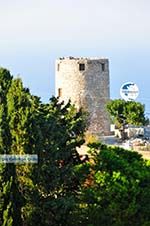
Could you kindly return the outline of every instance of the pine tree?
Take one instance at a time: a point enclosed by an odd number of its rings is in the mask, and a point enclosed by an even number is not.
[[[43,135],[43,146],[39,153],[39,164],[35,168],[33,172],[33,179],[35,186],[35,195],[33,196],[33,200],[34,206],[32,216],[31,225],[47,226],[64,225],[71,225],[69,220],[76,206],[77,196],[79,189],[81,181],[84,177],[84,173],[82,176],[79,172],[78,167],[84,171],[78,154],[75,147],[79,147],[84,141],[83,137],[85,128],[85,122],[82,110],[77,112],[74,106],[72,106],[70,102],[66,105],[64,105],[57,100],[56,98],[52,98],[50,103],[46,105],[41,105],[41,108],[39,109],[40,115],[41,127],[41,131]]]
[[[35,153],[35,146],[39,143],[37,137],[38,132],[37,130],[36,123],[34,119],[35,115],[35,106],[37,98],[32,96],[29,91],[29,89],[24,88],[21,79],[17,78],[18,79],[13,79],[12,83],[7,95],[8,114],[9,122],[9,127],[12,141],[11,144],[11,154],[23,155],[26,154],[31,154]],[[27,163],[25,164],[15,164],[16,174],[16,178],[14,178],[15,184],[14,183],[15,189],[14,198],[17,193],[18,197],[16,203],[18,206],[18,215],[20,216],[20,220],[26,222],[27,213],[26,212],[31,210],[28,205],[28,200],[29,194],[32,190],[33,185],[32,181],[29,177],[32,168],[32,164]],[[15,211],[14,222],[17,217],[17,213]]]
[[[78,111],[73,107],[69,101],[67,105],[60,103],[58,99],[53,97],[49,104],[42,104],[39,98],[30,94],[29,89],[24,88],[21,79],[13,79],[9,72],[4,69],[0,69],[0,99],[1,103],[0,108],[0,154],[38,154],[38,164],[0,164],[0,225],[5,226],[20,226],[24,225],[31,226],[49,226],[70,225],[70,220],[76,210],[78,194],[80,189],[80,185],[86,174],[87,166],[81,163],[76,147],[80,147],[84,143],[85,119],[82,110]]]
[[[1,83],[1,109],[0,114],[1,112],[0,119],[1,123],[0,138],[0,148],[2,154],[24,154],[24,149],[25,143],[29,141],[26,139],[27,135],[25,132],[26,130],[26,115],[28,111],[27,105],[29,104],[25,98],[25,90],[23,90],[22,83],[20,79],[12,79],[12,77],[8,71],[2,68],[0,76],[1,75],[0,79]],[[28,167],[19,165],[12,163],[5,164],[1,164],[0,180],[1,184],[0,189],[1,193],[0,216],[2,226],[7,226],[7,225],[11,226],[22,225],[22,214],[21,212],[24,205],[23,189],[23,184],[21,181],[25,177]],[[24,104],[26,106],[23,108]]]
[[[9,130],[7,102],[7,94],[12,81],[12,77],[9,72],[5,69],[1,68],[0,71],[0,103],[1,101],[0,108],[0,154],[2,155],[6,154],[10,154],[11,140],[10,132]],[[12,171],[9,169],[12,169],[12,166],[5,164],[0,163],[0,222],[2,226],[6,226],[7,225],[11,226],[12,224],[12,217],[11,212],[12,202],[9,197],[12,183],[12,177],[11,179]]]

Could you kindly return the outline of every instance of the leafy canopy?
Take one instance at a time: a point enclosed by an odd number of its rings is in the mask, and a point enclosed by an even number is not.
[[[113,122],[119,129],[124,123],[126,124],[130,124],[140,126],[140,125],[144,125],[148,122],[147,121],[144,114],[145,106],[139,102],[129,101],[128,102],[124,100],[120,99],[115,99],[117,100],[112,100],[108,102],[107,106],[107,110],[109,113]]]

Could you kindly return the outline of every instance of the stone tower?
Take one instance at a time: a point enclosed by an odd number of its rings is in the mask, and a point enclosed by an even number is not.
[[[88,130],[89,133],[101,136],[101,135],[105,135],[109,134],[110,128],[110,124],[108,115],[105,109],[106,104],[110,97],[109,90],[109,63],[108,59],[104,58],[80,58],[68,57],[66,58],[59,58],[56,62],[56,75],[55,88],[56,96],[60,96],[60,100],[64,100],[65,104],[71,98],[71,102],[75,104],[77,108],[82,106],[85,110],[89,112],[89,122],[90,122]]]

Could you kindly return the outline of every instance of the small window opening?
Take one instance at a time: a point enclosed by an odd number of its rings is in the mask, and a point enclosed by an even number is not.
[[[62,88],[58,88],[58,97],[61,97],[62,95]]]
[[[57,71],[61,70],[60,69],[60,64],[57,64]]]
[[[79,71],[84,71],[85,69],[85,64],[79,64]]]
[[[105,70],[105,64],[103,63],[101,64],[102,68],[103,73]]]

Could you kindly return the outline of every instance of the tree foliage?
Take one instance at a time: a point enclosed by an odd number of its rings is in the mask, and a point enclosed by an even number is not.
[[[20,78],[14,79],[6,69],[0,69],[0,154],[38,154],[38,164],[13,164],[0,163],[0,225],[5,226],[73,226],[79,225],[96,226],[106,225],[113,226],[145,226],[150,225],[149,213],[150,209],[150,168],[150,161],[145,161],[136,153],[117,148],[108,147],[98,143],[92,143],[90,146],[90,161],[82,161],[76,149],[84,143],[84,132],[86,129],[86,116],[81,108],[78,112],[75,107],[69,101],[65,106],[58,98],[52,97],[48,104],[43,104],[39,97],[32,95],[28,89],[24,88],[23,84]],[[115,119],[121,124],[119,115],[123,113],[128,123],[134,122],[140,124],[144,124],[144,106],[133,103],[127,104],[119,100],[112,104],[108,105]],[[130,113],[134,111],[137,115]]]
[[[16,175],[16,169],[15,165],[10,164],[12,165],[2,164],[0,162],[0,222],[2,226],[13,226],[17,224],[17,222],[21,225],[22,221],[21,220],[21,206],[19,193],[18,188],[18,183]],[[0,102],[1,100],[0,109],[0,154],[11,154],[11,149],[12,139],[9,126],[8,112],[7,95],[11,86],[12,81],[12,77],[9,72],[5,69],[0,68]]]
[[[80,210],[81,216],[80,220],[82,225],[104,226],[126,226],[130,225],[139,226],[150,225],[150,203],[147,201],[150,200],[150,167],[147,162],[142,159],[141,155],[135,152],[128,151],[118,147],[109,147],[98,143],[96,144],[90,144],[90,152],[92,157],[91,170],[93,181],[90,187],[83,189],[83,199],[82,207]]]
[[[107,107],[107,109],[110,114],[112,120],[116,125],[119,129],[123,124],[123,123],[135,125],[139,126],[140,125],[144,125],[148,122],[147,121],[145,117],[144,112],[145,107],[140,102],[128,101],[128,102],[124,100],[120,99],[115,99],[117,100],[112,100],[108,102]]]
[[[3,69],[0,74],[1,88],[1,107],[0,112],[1,128],[0,141],[1,153],[14,154],[37,154],[39,160],[37,165],[26,164],[22,165],[14,164],[0,164],[0,196],[1,200],[0,205],[0,221],[2,226],[31,225],[65,225],[70,214],[75,205],[75,195],[84,176],[80,175],[78,171],[83,170],[80,166],[81,162],[78,154],[75,148],[82,145],[84,141],[85,122],[85,118],[82,110],[77,111],[74,106],[73,107],[69,101],[67,105],[60,103],[58,99],[53,97],[48,104],[41,103],[39,98],[31,95],[29,89],[24,88],[20,78],[14,79],[7,70]]]
[[[68,219],[76,205],[76,195],[79,189],[79,185],[83,179],[84,175],[79,175],[79,170],[77,170],[77,166],[82,171],[84,167],[79,167],[81,162],[78,154],[75,147],[79,147],[84,141],[83,136],[85,128],[85,123],[83,119],[83,114],[81,110],[77,112],[74,106],[73,107],[69,101],[64,107],[63,103],[59,103],[58,99],[52,97],[50,104],[43,106],[39,111],[40,115],[40,128],[43,135],[43,146],[41,150],[39,150],[39,161],[38,165],[34,167],[32,178],[35,187],[34,194],[31,198],[34,209],[31,218],[32,225],[46,226],[55,225],[69,225]]]

